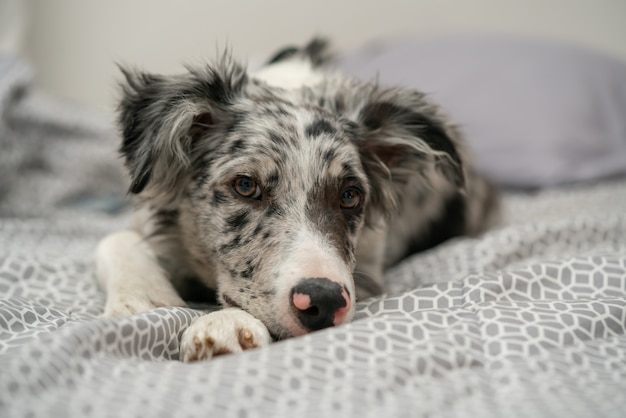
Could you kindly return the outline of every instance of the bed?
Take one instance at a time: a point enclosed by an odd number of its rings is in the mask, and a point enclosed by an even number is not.
[[[95,278],[93,252],[99,238],[130,225],[130,213],[123,194],[125,182],[115,152],[117,141],[112,122],[106,117],[41,93],[32,88],[32,71],[15,56],[0,59],[0,392],[0,417],[121,417],[200,417],[441,416],[496,417],[587,416],[622,417],[626,412],[626,130],[626,105],[617,111],[610,127],[592,124],[597,139],[591,146],[614,147],[601,153],[584,149],[585,161],[594,160],[595,170],[570,161],[559,171],[541,164],[519,168],[512,163],[491,167],[481,162],[500,150],[474,142],[480,165],[503,186],[503,219],[499,225],[478,238],[457,238],[406,260],[387,273],[387,294],[358,303],[356,319],[350,324],[279,342],[265,348],[193,364],[178,362],[180,334],[201,311],[184,308],[162,308],[125,318],[101,318],[105,297]],[[367,48],[340,64],[360,77],[367,57],[373,69],[382,67],[376,60],[393,61],[386,53],[406,57],[407,44]],[[449,106],[463,120],[463,103]],[[610,100],[626,100],[613,87]],[[532,158],[547,158],[545,148]],[[424,51],[412,51],[410,55],[424,57]],[[413,42],[409,48],[426,48]],[[478,126],[466,123],[470,132]]]

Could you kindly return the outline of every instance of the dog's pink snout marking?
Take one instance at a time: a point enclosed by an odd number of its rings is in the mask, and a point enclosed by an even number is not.
[[[351,309],[351,302],[348,294],[345,288],[338,283],[325,278],[310,278],[301,280],[292,290],[292,298],[291,302],[295,311],[295,315],[301,325],[310,330],[315,330],[338,325],[344,323]]]
[[[293,303],[296,308],[297,309],[303,311],[308,309],[311,308],[311,299],[309,295],[307,295],[299,293],[294,293],[293,298]]]
[[[335,320],[334,325],[340,325],[344,323],[351,309],[351,302],[349,297],[345,289],[346,288],[342,289],[342,296],[346,302],[346,306],[342,308],[339,308],[335,313]]]

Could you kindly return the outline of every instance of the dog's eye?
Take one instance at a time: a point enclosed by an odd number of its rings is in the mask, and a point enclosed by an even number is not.
[[[360,205],[361,201],[361,192],[354,188],[346,188],[342,193],[340,197],[340,205],[342,209],[355,209]]]
[[[235,179],[233,183],[233,188],[237,194],[243,197],[247,198],[256,199],[260,198],[261,194],[261,190],[258,184],[252,178],[245,176],[240,176]]]

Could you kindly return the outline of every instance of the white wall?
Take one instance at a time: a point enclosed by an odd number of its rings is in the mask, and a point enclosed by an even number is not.
[[[38,70],[40,85],[54,93],[112,110],[116,95],[115,78],[117,74],[114,62],[132,63],[156,72],[174,72],[180,70],[182,63],[212,58],[219,46],[231,45],[235,56],[256,62],[284,44],[303,42],[315,33],[330,36],[340,48],[349,48],[374,38],[413,34],[420,36],[465,32],[500,32],[567,40],[591,46],[626,58],[626,0],[429,0],[413,1],[391,0],[318,0],[308,1],[261,0],[257,1],[211,0],[27,0],[25,14],[27,28],[21,50]],[[12,4],[21,0],[0,0]]]

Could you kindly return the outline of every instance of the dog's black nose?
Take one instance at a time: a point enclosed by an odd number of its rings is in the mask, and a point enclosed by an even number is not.
[[[339,325],[344,322],[351,307],[350,299],[346,290],[343,286],[338,283],[325,278],[308,278],[302,280],[292,289],[291,298],[291,302],[295,310],[296,316],[299,322],[306,328],[310,330],[317,330],[335,325]]]

